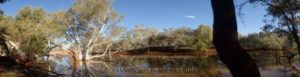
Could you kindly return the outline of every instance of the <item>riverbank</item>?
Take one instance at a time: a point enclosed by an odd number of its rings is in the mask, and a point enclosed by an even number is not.
[[[185,56],[195,56],[210,55],[217,55],[217,53],[215,49],[209,49],[206,51],[198,51],[187,49],[175,49],[177,50],[169,49],[138,49],[138,50],[122,51],[115,52],[113,55],[130,55],[145,56],[173,56],[178,55],[183,56],[187,55]]]
[[[180,55],[185,56],[183,55],[190,56],[194,56],[211,55],[217,55],[217,53],[216,49],[208,49],[204,51],[200,51],[189,49],[181,49],[165,48],[157,47],[153,47],[151,48],[147,48],[137,49],[125,51],[118,51],[113,53],[113,55],[132,55],[143,56],[141,55],[148,56],[169,56]],[[262,52],[275,51],[283,51],[279,49],[246,49],[247,52],[259,52],[264,51]],[[289,49],[288,51],[294,51],[290,49]]]

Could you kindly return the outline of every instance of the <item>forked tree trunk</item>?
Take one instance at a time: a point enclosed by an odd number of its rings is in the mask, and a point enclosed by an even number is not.
[[[220,60],[222,60],[226,65],[229,69],[231,73],[234,77],[260,77],[260,74],[257,66],[255,62],[251,57],[240,45],[238,39],[237,24],[236,20],[235,9],[233,0],[211,0],[213,10],[214,18],[214,23],[213,27],[214,31],[213,33],[214,37],[213,38],[214,44],[219,56]]]

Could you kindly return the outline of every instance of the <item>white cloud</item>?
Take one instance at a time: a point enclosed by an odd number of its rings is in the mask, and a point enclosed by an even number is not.
[[[186,18],[191,19],[196,19],[198,17],[194,16],[185,16]]]

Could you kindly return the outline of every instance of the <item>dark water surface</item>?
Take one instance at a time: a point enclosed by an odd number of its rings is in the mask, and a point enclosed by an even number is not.
[[[78,61],[73,61],[72,58],[66,57],[58,58],[50,57],[51,62],[50,70],[63,74],[63,76],[78,76],[87,77],[91,76],[98,77],[230,77],[230,74],[222,62],[218,60],[217,55],[213,55],[191,56],[145,56],[123,56],[113,56],[110,58],[106,58],[93,61],[88,61],[84,62]],[[256,53],[251,53],[252,56],[256,61],[260,68],[260,73],[261,71],[263,77],[281,77],[285,76],[287,77],[291,77],[292,72],[286,72],[280,71],[280,69],[285,67],[276,65],[280,63],[282,64],[286,64],[285,59],[279,59],[280,61],[277,60],[276,56],[274,56],[273,52],[263,52],[258,53],[254,52]],[[55,76],[54,74],[51,76]]]

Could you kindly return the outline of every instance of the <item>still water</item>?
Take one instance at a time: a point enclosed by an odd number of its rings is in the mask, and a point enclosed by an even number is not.
[[[121,55],[119,56],[113,56],[110,58],[105,58],[94,61],[88,61],[84,62],[80,61],[75,61],[69,57],[59,57],[61,58],[54,57],[50,57],[50,63],[49,70],[54,71],[62,75],[52,74],[50,76],[72,76],[91,77],[89,76],[98,77],[230,77],[230,74],[223,63],[217,59],[219,58],[215,55],[179,56],[180,55],[168,56],[127,56]],[[280,71],[280,68],[283,68],[283,66],[276,66],[277,60],[274,55],[269,52],[267,53],[251,53],[252,56],[256,61],[259,66],[261,72],[263,77],[291,77],[291,72],[286,72]]]

